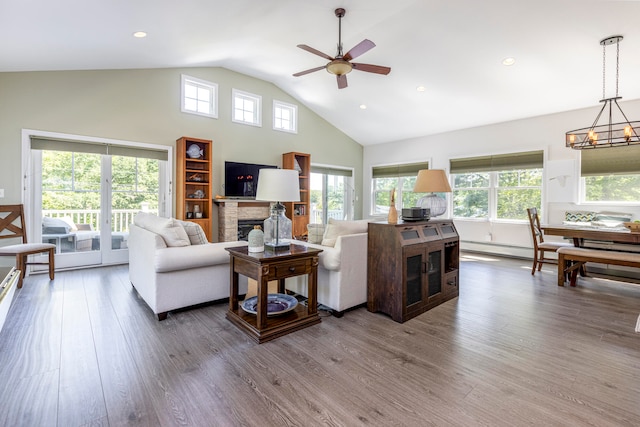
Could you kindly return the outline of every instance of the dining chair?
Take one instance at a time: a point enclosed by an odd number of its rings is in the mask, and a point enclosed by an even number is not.
[[[545,257],[545,252],[555,252],[562,247],[573,247],[573,243],[557,242],[545,242],[542,230],[540,225],[540,221],[537,208],[533,208],[528,208],[527,210],[533,241],[534,253],[532,270],[531,274],[534,275],[536,270],[540,271],[543,263],[553,264],[557,265],[557,259]]]
[[[16,267],[21,273],[18,283],[18,288],[22,287],[23,278],[26,276],[26,265],[49,265],[49,276],[50,280],[54,279],[55,264],[54,263],[55,245],[46,243],[28,243],[24,217],[24,208],[22,204],[17,205],[0,205],[0,239],[21,239],[21,243],[0,247],[0,256],[16,256]],[[47,252],[48,256],[48,262],[28,262],[28,256]]]

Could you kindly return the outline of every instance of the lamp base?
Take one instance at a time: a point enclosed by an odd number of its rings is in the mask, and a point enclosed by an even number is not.
[[[288,241],[285,242],[282,241],[278,242],[269,242],[264,244],[264,246],[265,250],[278,251],[286,251],[290,249],[290,242]]]
[[[442,215],[446,212],[446,200],[437,196],[434,192],[425,196],[418,200],[418,206],[424,209],[430,209],[430,217],[436,217]]]

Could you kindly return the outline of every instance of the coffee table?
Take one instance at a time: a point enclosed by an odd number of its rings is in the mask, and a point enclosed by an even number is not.
[[[323,250],[292,244],[289,250],[266,250],[260,253],[249,253],[247,246],[225,248],[230,253],[230,288],[229,309],[226,318],[239,327],[259,344],[321,322],[317,310],[317,277],[318,255]],[[299,303],[292,311],[276,316],[267,316],[268,281],[278,280],[278,293],[285,293],[285,278],[308,274],[308,303],[306,307]],[[256,314],[247,313],[240,307],[238,293],[238,279],[240,274],[257,281],[257,301]]]

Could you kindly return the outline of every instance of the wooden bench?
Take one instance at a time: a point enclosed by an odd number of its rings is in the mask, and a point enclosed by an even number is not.
[[[564,286],[565,280],[570,274],[570,286],[575,286],[578,272],[583,267],[586,262],[591,262],[640,268],[640,253],[636,253],[582,248],[576,247],[563,247],[558,250],[558,286]]]

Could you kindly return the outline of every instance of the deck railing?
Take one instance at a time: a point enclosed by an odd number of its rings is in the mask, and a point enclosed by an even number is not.
[[[89,224],[92,230],[99,231],[101,223],[101,211],[97,209],[85,209],[81,210],[42,210],[42,217],[59,218],[69,217],[74,224]],[[134,217],[141,209],[112,209],[111,232],[129,232],[129,226],[133,221]],[[158,213],[150,210],[149,213]]]

